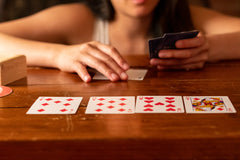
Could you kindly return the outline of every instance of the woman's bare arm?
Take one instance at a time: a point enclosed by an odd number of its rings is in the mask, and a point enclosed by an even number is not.
[[[191,11],[194,24],[196,28],[203,32],[206,36],[207,41],[209,42],[209,61],[227,60],[230,59],[240,59],[240,18],[226,15],[223,14],[212,10],[200,7],[192,6],[191,7]]]

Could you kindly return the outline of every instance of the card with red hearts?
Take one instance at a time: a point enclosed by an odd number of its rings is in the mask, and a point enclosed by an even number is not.
[[[181,96],[137,96],[136,109],[136,113],[184,113],[184,108]]]
[[[133,96],[115,96],[113,97],[90,97],[90,99],[85,113],[88,114],[131,114],[135,113],[134,106],[135,108],[135,97]]]
[[[236,113],[236,111],[229,98],[230,97],[224,96],[185,96],[183,97],[184,101],[187,114],[188,113]]]
[[[27,112],[27,114],[75,114],[82,100],[82,97],[39,97],[34,103],[31,107]]]

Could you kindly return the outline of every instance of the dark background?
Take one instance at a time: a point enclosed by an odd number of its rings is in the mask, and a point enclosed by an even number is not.
[[[34,13],[46,8],[59,4],[70,3],[76,2],[80,2],[82,0],[0,0],[0,22],[5,21],[20,18]]]
[[[70,3],[76,2],[80,2],[83,0],[0,0],[0,22],[6,21],[26,16],[32,14],[41,10],[48,7],[59,4]],[[189,0],[190,3],[203,6],[208,7],[226,14],[232,15],[240,17],[240,0]]]

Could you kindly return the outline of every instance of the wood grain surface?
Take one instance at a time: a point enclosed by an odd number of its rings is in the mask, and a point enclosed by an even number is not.
[[[158,71],[151,67],[147,67],[148,73],[143,81],[112,82],[108,81],[94,81],[90,83],[83,83],[76,74],[62,72],[54,69],[34,68],[28,68],[28,75],[26,79],[20,80],[9,85],[13,90],[12,94],[8,96],[0,98],[0,160],[10,159],[33,160],[42,159],[77,159],[86,160],[91,159],[95,160],[100,159],[114,160],[123,159],[129,160],[158,159],[182,159],[186,160],[211,159],[240,159],[240,61],[230,61],[228,62],[223,62],[208,64],[202,70],[186,71]],[[143,114],[121,115],[86,115],[85,110],[90,96],[137,96],[139,95],[166,95],[189,96],[229,96],[238,113],[226,114]],[[76,115],[26,115],[27,111],[33,103],[39,96],[69,96],[84,97]]]

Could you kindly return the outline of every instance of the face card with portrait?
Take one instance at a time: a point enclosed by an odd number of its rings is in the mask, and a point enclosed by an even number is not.
[[[185,96],[183,97],[184,101],[187,114],[188,113],[236,113],[236,111],[229,98],[230,97],[224,96]]]

